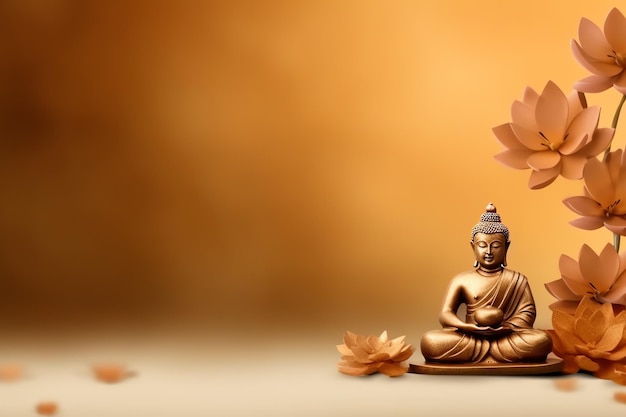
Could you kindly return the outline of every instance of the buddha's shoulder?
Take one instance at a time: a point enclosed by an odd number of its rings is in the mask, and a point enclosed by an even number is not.
[[[459,273],[452,278],[451,281],[452,284],[460,284],[469,280],[475,280],[481,276],[474,270],[469,270]]]
[[[510,276],[514,277],[518,277],[518,279],[525,280],[527,280],[527,278],[523,273],[507,268],[506,267],[503,271],[503,273],[507,274]]]
[[[464,279],[470,277],[474,277],[478,276],[478,273],[474,270],[468,270],[459,273],[453,277],[453,280]]]

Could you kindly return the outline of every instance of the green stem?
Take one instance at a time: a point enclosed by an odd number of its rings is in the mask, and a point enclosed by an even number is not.
[[[626,95],[622,95],[621,99],[616,110],[612,120],[611,127],[614,129],[616,129],[619,118],[623,105],[626,100]],[[604,154],[603,160],[606,160],[607,157],[610,152],[610,143]]]
[[[620,235],[616,233],[614,233],[613,236],[614,245],[616,252],[618,252],[619,254],[620,246]]]

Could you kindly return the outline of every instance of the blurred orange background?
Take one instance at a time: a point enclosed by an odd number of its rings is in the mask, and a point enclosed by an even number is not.
[[[437,326],[438,307],[449,279],[473,264],[468,233],[491,200],[512,232],[508,264],[529,277],[538,307],[540,327],[550,327],[550,296],[542,285],[559,277],[558,258],[562,252],[575,257],[584,242],[598,251],[612,238],[607,231],[582,232],[567,223],[576,217],[560,201],[581,191],[582,183],[561,179],[543,191],[527,189],[528,171],[515,171],[498,164],[492,157],[502,149],[490,128],[510,121],[510,107],[527,85],[539,92],[550,79],[568,93],[574,81],[588,75],[573,59],[569,46],[583,16],[601,26],[613,2],[549,1],[292,1],[55,1],[13,0],[0,3],[0,193],[0,324],[9,331],[132,325],[232,333],[314,331],[339,342],[343,332],[407,334],[415,344],[423,331]],[[589,105],[603,105],[601,126],[608,126],[620,96],[614,91],[588,96]],[[619,127],[615,144],[625,145]]]

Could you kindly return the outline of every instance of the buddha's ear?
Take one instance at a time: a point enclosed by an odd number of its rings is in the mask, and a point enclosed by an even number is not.
[[[502,267],[506,267],[507,265],[507,256],[509,247],[511,242],[510,241],[506,241],[505,246],[505,251]]]

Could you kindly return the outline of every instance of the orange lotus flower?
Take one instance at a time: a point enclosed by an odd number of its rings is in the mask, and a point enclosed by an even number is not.
[[[580,370],[591,372],[597,377],[605,379],[618,379],[618,372],[626,362],[626,335],[625,331],[626,319],[626,311],[622,311],[616,317],[612,304],[608,303],[601,304],[585,296],[580,302],[574,315],[558,309],[553,310],[552,322],[555,329],[548,331],[553,341],[553,352],[564,360],[564,373],[574,373]]]
[[[583,297],[591,297],[601,303],[609,303],[626,305],[626,253],[618,254],[613,245],[607,244],[598,256],[588,245],[584,244],[581,248],[579,254],[579,262],[564,254],[560,256],[559,265],[561,279],[547,283],[545,287],[552,296],[561,301],[562,310],[573,310],[572,305],[576,306]]]
[[[514,101],[511,110],[512,122],[495,127],[493,131],[496,137],[507,149],[494,157],[508,167],[519,169],[533,169],[528,184],[531,189],[543,188],[550,184],[560,175],[568,179],[580,179],[583,174],[583,169],[588,159],[594,157],[606,149],[612,140],[614,133],[614,128],[597,128],[601,109],[597,106],[584,108],[576,91],[567,96],[550,80],[540,95],[530,88],[526,88],[521,101]]]
[[[610,153],[603,162],[596,159],[590,159],[584,169],[583,175],[584,185],[584,196],[577,196],[568,198],[563,201],[566,206],[582,217],[569,223],[581,229],[592,230],[597,229],[603,226],[615,233],[621,235],[626,235],[626,155],[621,148]]]
[[[613,8],[606,17],[604,24],[604,32],[596,25],[586,18],[582,18],[579,25],[579,38],[580,44],[574,40],[571,41],[571,48],[576,61],[593,74],[575,83],[573,87],[580,91],[592,93],[604,91],[612,86],[622,94],[626,94],[626,46],[626,19],[617,8]]]
[[[371,335],[367,337],[355,334],[349,331],[344,336],[344,344],[337,345],[337,348],[342,355],[342,362],[337,363],[339,372],[349,375],[355,376],[368,375],[378,372],[391,376],[398,376],[402,375],[408,371],[409,366],[406,362],[411,356],[414,350],[412,346],[404,342],[405,335],[389,341],[386,330],[379,336],[375,336]]]

